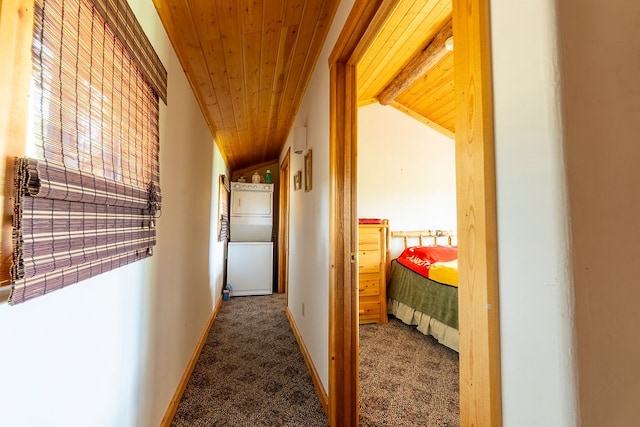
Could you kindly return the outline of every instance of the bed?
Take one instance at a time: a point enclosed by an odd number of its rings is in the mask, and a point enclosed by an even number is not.
[[[404,239],[404,252],[391,262],[388,289],[388,312],[408,325],[416,325],[418,330],[424,334],[433,336],[442,344],[456,351],[459,349],[458,304],[457,247],[451,245],[455,235],[452,231],[428,230],[411,232],[391,232],[391,238],[400,237]],[[416,245],[411,247],[412,239],[417,240]]]

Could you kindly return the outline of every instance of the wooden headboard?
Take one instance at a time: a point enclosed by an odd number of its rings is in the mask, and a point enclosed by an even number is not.
[[[418,239],[420,247],[425,245],[424,240],[427,239],[432,239],[432,244],[436,245],[440,239],[446,239],[448,245],[451,245],[456,235],[455,231],[451,230],[419,230],[415,231],[391,231],[391,237],[399,237],[403,238],[405,248],[409,247],[409,239]]]

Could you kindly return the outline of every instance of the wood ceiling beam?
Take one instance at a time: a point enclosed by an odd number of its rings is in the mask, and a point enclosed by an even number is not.
[[[427,73],[447,54],[446,40],[453,36],[452,23],[450,18],[443,26],[430,43],[401,70],[394,78],[378,95],[379,102],[383,105],[388,105],[396,99],[401,94],[411,86],[414,82]]]

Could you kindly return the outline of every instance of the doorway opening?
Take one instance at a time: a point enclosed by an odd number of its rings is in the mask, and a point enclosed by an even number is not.
[[[496,237],[495,176],[493,144],[488,0],[461,1],[454,0],[452,17],[455,40],[454,59],[456,66],[455,75],[456,173],[459,259],[460,389],[460,425],[501,425],[500,359]],[[331,252],[329,336],[329,420],[331,425],[358,425],[358,350],[357,231],[357,66],[364,53],[382,29],[401,0],[356,1],[330,56],[330,199],[331,207],[330,230]]]
[[[290,149],[289,149],[280,165],[279,202],[279,222],[278,245],[278,282],[277,289],[278,293],[288,293],[288,287],[289,253],[289,221],[290,217],[289,212],[290,168]]]

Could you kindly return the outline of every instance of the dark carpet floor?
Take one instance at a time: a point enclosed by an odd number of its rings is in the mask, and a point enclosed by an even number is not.
[[[269,296],[237,297],[224,303],[214,323],[172,423],[175,427],[222,426],[327,426],[327,420],[285,314],[285,297],[281,293]],[[360,325],[360,426],[457,426],[459,417],[458,354],[392,317],[387,325]]]
[[[406,325],[396,318],[389,316],[389,323],[383,325],[369,324],[360,326],[360,426],[446,426],[459,426],[459,370],[458,353],[438,343],[432,337],[423,335],[413,326]]]
[[[327,426],[327,420],[300,351],[285,314],[285,303],[284,294],[275,294],[267,296],[236,297],[224,302],[213,325],[177,410],[172,426]]]

